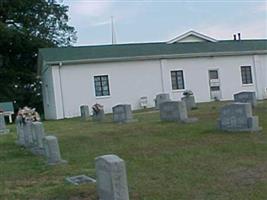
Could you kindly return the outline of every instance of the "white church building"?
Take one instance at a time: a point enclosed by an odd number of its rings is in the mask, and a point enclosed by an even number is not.
[[[194,31],[190,31],[167,42],[151,43],[142,43],[107,45],[40,49],[38,57],[38,72],[42,79],[43,87],[43,102],[46,119],[60,119],[80,116],[80,105],[87,105],[91,106],[96,103],[102,104],[106,113],[111,112],[114,105],[121,104],[131,104],[133,110],[140,109],[140,97],[147,97],[147,107],[155,107],[155,95],[168,92],[172,100],[180,100],[184,91],[188,89],[193,91],[197,102],[209,102],[216,98],[223,100],[232,100],[235,93],[242,91],[255,91],[258,100],[267,98],[267,39],[257,40],[217,40]]]

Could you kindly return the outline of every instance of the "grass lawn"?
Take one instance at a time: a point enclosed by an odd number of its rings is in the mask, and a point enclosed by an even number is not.
[[[95,185],[89,185],[75,186],[65,183],[64,178],[68,176],[84,174],[95,177],[94,158],[106,154],[116,154],[126,161],[129,191],[131,200],[176,200],[180,199],[213,200],[222,200],[267,199],[267,132],[267,102],[260,102],[254,112],[260,117],[260,124],[264,129],[259,133],[224,133],[217,130],[216,126],[219,109],[223,103],[215,102],[211,103],[199,104],[199,109],[192,111],[189,115],[200,118],[198,122],[193,124],[170,123],[160,122],[159,113],[150,110],[143,112],[137,112],[133,115],[139,122],[120,125],[113,123],[109,114],[105,122],[101,123],[81,121],[79,118],[44,122],[46,133],[58,136],[63,159],[68,160],[68,165],[52,166],[46,166],[44,158],[35,156],[25,149],[15,145],[16,134],[14,125],[9,126],[11,134],[0,136],[0,199],[6,200],[30,199],[34,200],[53,199],[70,199],[74,200],[83,199],[93,200],[97,198]]]

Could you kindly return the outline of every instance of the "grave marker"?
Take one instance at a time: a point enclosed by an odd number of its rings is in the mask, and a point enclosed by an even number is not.
[[[167,101],[171,101],[170,98],[169,94],[167,93],[164,93],[156,95],[155,104],[156,109],[159,109],[160,108],[160,104]]]
[[[226,105],[220,109],[219,127],[220,129],[226,131],[258,131],[262,129],[259,126],[258,117],[256,116],[252,116],[252,108],[250,103],[231,103],[233,104]]]
[[[95,158],[96,162],[95,161],[96,167],[97,191],[100,199],[103,200],[129,200],[129,199],[126,170],[124,161],[122,159],[115,155],[106,155]]]
[[[54,136],[46,136],[45,135],[44,140],[45,156],[46,154],[48,164],[51,165],[62,164],[67,163],[66,161],[61,159],[61,156],[59,147],[57,138]]]
[[[188,112],[189,111],[193,109],[196,109],[197,107],[195,101],[195,99],[193,95],[189,95],[191,96],[185,96],[180,99],[185,102]]]
[[[21,116],[17,116],[16,119],[15,123],[16,122],[17,137],[17,141],[15,142],[19,145],[25,146],[25,142],[23,130],[23,126],[24,126],[22,117]]]
[[[255,107],[257,104],[256,93],[254,92],[239,92],[241,93],[234,94],[234,100],[235,102],[246,103],[251,103],[252,107]]]
[[[80,105],[81,118],[84,120],[89,120],[90,118],[89,107],[86,105],[82,105],[81,107]]]
[[[105,116],[104,111],[105,110],[99,110],[98,112],[94,112],[93,115],[93,120],[96,121],[103,121]]]
[[[117,123],[126,123],[134,121],[133,118],[132,114],[131,105],[127,104],[121,104],[117,105],[112,108],[113,112],[113,121]]]
[[[161,121],[180,121],[185,123],[189,123],[197,121],[197,118],[188,118],[187,110],[186,105],[184,101],[167,101],[160,104],[160,117]]]
[[[35,135],[34,143],[34,147],[32,148],[32,152],[35,154],[40,155],[44,155],[45,153],[45,151],[43,141],[45,140],[43,140],[45,136],[43,125],[41,122],[33,122],[32,124],[32,128],[33,132]]]
[[[25,121],[23,124],[23,134],[25,147],[27,147],[27,148],[32,146],[33,142],[32,141],[32,122],[30,121]]]

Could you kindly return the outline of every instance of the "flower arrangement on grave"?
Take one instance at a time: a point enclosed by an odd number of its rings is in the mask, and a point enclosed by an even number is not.
[[[185,90],[183,93],[184,96],[187,97],[194,95],[192,94],[194,93],[190,90]]]
[[[101,105],[97,103],[93,105],[92,107],[93,113],[93,115],[97,115],[99,112],[103,110],[103,105]]]
[[[22,109],[20,108],[17,114],[17,118],[21,118],[23,122],[28,121],[40,121],[40,116],[36,110],[35,108],[31,108],[26,106]]]

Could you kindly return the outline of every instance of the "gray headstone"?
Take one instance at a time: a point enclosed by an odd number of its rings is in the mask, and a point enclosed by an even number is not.
[[[105,116],[104,111],[105,110],[101,110],[97,112],[94,112],[93,115],[93,120],[96,121],[103,121]]]
[[[127,104],[121,104],[117,105],[112,108],[113,112],[113,121],[117,123],[125,123],[133,121],[132,111],[131,109],[131,105]]]
[[[81,106],[80,107],[81,117],[83,120],[87,120],[90,119],[90,115],[89,108],[87,105],[83,105]]]
[[[24,127],[23,122],[23,120],[21,116],[17,116],[16,119],[15,123],[16,122],[17,137],[17,141],[15,142],[19,145],[25,146],[25,142],[23,130],[23,125]]]
[[[115,155],[105,155],[96,158],[96,163],[95,161],[96,168],[97,190],[98,195],[101,200],[129,200],[129,199],[126,170],[124,161],[122,159]]]
[[[161,121],[178,121],[186,123],[192,123],[197,121],[199,119],[195,118],[189,118],[188,115],[186,105],[184,101],[167,101],[160,104],[160,117]]]
[[[45,141],[43,140],[45,136],[43,125],[41,122],[33,122],[32,124],[32,128],[34,135],[34,141],[33,139],[34,147],[32,148],[32,152],[35,154],[40,155],[44,155],[45,153],[44,146],[43,142]]]
[[[34,122],[33,125],[34,123],[34,128],[36,136],[36,145],[41,148],[45,147],[44,146],[43,141],[43,139],[45,136],[44,128],[42,122]]]
[[[4,115],[3,113],[0,113],[0,135],[3,134],[9,133],[9,129],[6,128],[5,120]]]
[[[34,124],[36,122],[32,122],[31,127],[31,135],[32,133],[31,138],[32,138],[31,143],[32,146],[37,146],[37,140],[35,131]]]
[[[23,123],[23,134],[25,147],[30,147],[34,146],[31,144],[33,144],[32,137],[32,123],[31,121],[27,121]]]
[[[186,107],[185,102],[181,101],[167,101],[160,104],[160,119],[163,121],[182,121],[187,119],[188,118],[187,111]]]
[[[48,164],[51,165],[61,164],[66,163],[66,161],[61,159],[61,155],[59,147],[57,138],[54,136],[45,136],[43,140],[44,140],[45,156],[46,154]]]
[[[250,103],[232,103],[221,108],[220,113],[219,123],[219,127],[221,130],[230,131],[257,131],[262,129],[259,127],[258,118],[257,116],[252,116],[252,108]]]
[[[234,101],[236,102],[247,103],[251,103],[252,107],[255,107],[257,104],[256,93],[254,92],[239,92],[241,93],[234,94]]]
[[[159,109],[160,108],[160,104],[167,101],[171,101],[170,98],[169,94],[167,93],[164,93],[156,95],[155,104],[156,109]]]
[[[182,99],[181,100],[185,102],[188,112],[189,111],[193,109],[196,109],[197,107],[195,101],[195,99],[193,95],[188,96],[182,97]]]

